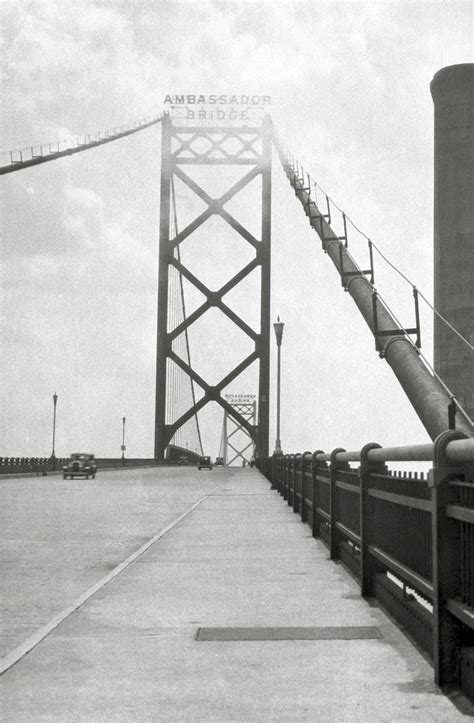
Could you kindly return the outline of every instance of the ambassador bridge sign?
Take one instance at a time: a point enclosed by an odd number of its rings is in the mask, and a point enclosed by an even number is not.
[[[265,95],[237,95],[215,94],[206,95],[200,94],[184,94],[182,95],[166,95],[164,101],[164,108],[173,118],[183,120],[195,122],[210,121],[236,121],[246,123],[250,121],[261,121],[264,114],[269,112],[271,103],[271,96]]]

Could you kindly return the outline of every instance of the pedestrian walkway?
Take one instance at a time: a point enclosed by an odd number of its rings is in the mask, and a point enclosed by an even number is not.
[[[464,699],[450,700],[434,686],[432,667],[383,612],[360,598],[357,584],[341,566],[329,561],[326,546],[312,538],[309,530],[256,470],[243,469],[188,473],[206,475],[209,489],[140,547],[125,562],[96,584],[76,609],[72,599],[61,621],[2,676],[1,720],[6,721],[382,721],[464,721],[470,712]],[[114,477],[111,471],[102,477],[102,494]]]

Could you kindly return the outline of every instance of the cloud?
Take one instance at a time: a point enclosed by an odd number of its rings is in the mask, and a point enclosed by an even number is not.
[[[66,190],[66,197],[76,206],[88,210],[100,210],[104,205],[103,199],[96,193],[92,190],[88,188],[73,186],[68,186]]]
[[[69,1],[37,0],[29,3],[1,3],[4,19],[3,140],[5,150],[95,132],[158,111],[167,92],[259,92],[273,95],[272,115],[279,131],[303,165],[403,270],[409,262],[411,275],[422,289],[431,282],[432,106],[428,85],[444,53],[444,62],[463,62],[471,49],[472,8],[468,3],[221,2]],[[160,132],[154,128],[119,142],[3,178],[4,333],[8,354],[4,363],[5,439],[10,454],[41,452],[42,407],[50,392],[59,390],[68,427],[61,442],[67,449],[84,432],[83,418],[88,417],[86,446],[106,455],[115,449],[108,409],[119,418],[133,408],[137,433],[136,454],[149,454],[152,445],[160,161]],[[352,404],[362,420],[374,385],[387,384],[366,326],[350,311],[350,307],[276,163],[273,179],[273,301],[287,321],[286,413],[292,417],[286,428],[286,445],[312,444],[317,433],[314,410],[324,406],[326,439],[345,444],[368,441],[370,414],[342,441],[337,418],[331,411],[332,378],[350,377],[350,398],[337,399],[338,414]],[[404,420],[410,415],[391,386],[387,407],[400,409]],[[400,430],[387,424],[383,431],[394,445]],[[419,434],[419,424],[405,423],[403,434]],[[202,263],[214,264],[208,246]],[[397,302],[400,295],[387,277]],[[366,247],[359,246],[365,266]]]

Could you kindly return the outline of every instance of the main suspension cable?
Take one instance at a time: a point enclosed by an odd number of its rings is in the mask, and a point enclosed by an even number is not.
[[[374,244],[367,235],[360,231],[338,206],[334,203],[319,185],[287,151],[283,149],[275,133],[274,141],[281,162],[284,169],[286,163],[294,179],[295,191],[307,192],[308,204],[311,197],[311,182],[313,186],[316,200],[312,202],[317,209],[317,193],[318,189],[325,197],[328,213],[318,212],[320,221],[324,219],[330,228],[331,220],[331,203],[342,215],[344,226],[344,235],[340,237],[334,236],[334,242],[337,238],[338,243],[344,240],[346,257],[350,258],[357,270],[357,274],[364,277],[371,272],[371,279],[366,279],[381,304],[392,317],[393,321],[398,325],[399,331],[416,349],[417,354],[428,371],[438,382],[455,403],[457,408],[470,426],[472,427],[474,423],[442,379],[435,371],[427,359],[421,352],[418,344],[415,345],[408,332],[402,325],[386,302],[376,291],[374,284],[374,272],[372,263],[370,270],[365,271],[361,269],[348,250],[347,245],[347,220],[362,235],[367,239],[369,246],[369,252]],[[398,272],[410,283],[415,293],[420,293],[402,272]],[[383,257],[395,270],[399,271],[393,264]],[[339,272],[344,279],[344,273],[342,267]],[[457,332],[466,343],[472,349],[471,345]],[[434,311],[433,307],[429,304]]]
[[[413,282],[392,262],[387,257],[368,235],[362,231],[344,211],[333,200],[320,185],[298,162],[289,152],[283,151],[296,171],[298,178],[302,175],[301,179],[304,185],[305,175],[309,186],[312,183],[316,193],[318,189],[325,197],[328,207],[331,205],[339,211],[343,218],[345,226],[349,223],[369,244],[392,269],[403,278],[422,299],[438,318],[472,351],[474,351],[474,346],[441,314]]]

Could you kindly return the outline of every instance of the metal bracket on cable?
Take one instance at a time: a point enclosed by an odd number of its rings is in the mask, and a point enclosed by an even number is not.
[[[331,219],[330,202],[329,198],[327,194],[323,194],[325,195],[327,211],[325,214],[321,214],[320,215],[315,217],[322,219],[323,217],[327,222],[329,226],[331,223]],[[314,185],[315,187],[315,196],[316,200],[315,202],[317,207],[317,186],[316,181]]]
[[[301,169],[302,178],[300,178],[300,168],[298,162],[296,162],[296,170],[292,166],[292,178],[289,180],[295,192],[296,197],[300,191],[304,191],[308,193],[310,189],[305,187],[304,186],[304,170],[302,166]],[[297,183],[301,184],[301,186],[297,186]]]
[[[305,181],[304,177],[305,171],[303,167],[301,167],[301,172],[302,176],[303,177],[299,178],[299,173],[295,179],[295,193],[302,191],[306,192],[309,196],[311,192],[310,185],[310,179],[309,174],[305,174],[307,175],[308,182],[308,186],[307,187],[304,185]],[[296,186],[296,181],[297,181],[302,185],[297,190]]]
[[[303,189],[307,194],[307,200],[305,205],[304,206],[304,210],[306,215],[308,216],[310,215],[311,193],[311,180],[309,175],[307,172],[307,187],[303,187]],[[304,179],[303,181],[303,186],[304,184]]]
[[[343,241],[344,241],[344,245],[347,249],[348,243],[347,225],[346,216],[344,212],[342,212],[343,224],[344,228],[344,232],[343,236],[338,237],[338,240]]]
[[[381,358],[385,357],[385,351],[381,346],[379,341],[380,337],[395,336],[402,334],[416,334],[416,339],[415,344],[418,349],[421,348],[421,334],[419,313],[418,294],[416,287],[413,287],[413,291],[415,307],[415,318],[416,326],[413,328],[398,328],[390,330],[379,330],[378,325],[377,303],[378,295],[377,291],[374,288],[372,295],[373,317],[373,332],[375,339],[375,348]]]
[[[305,171],[303,167],[301,167],[301,172],[302,178],[299,177],[299,170],[298,165],[296,171],[293,170],[293,175],[291,180],[290,178],[290,182],[295,191],[295,195],[299,198],[299,193],[304,191],[307,195],[307,199],[305,203],[303,202],[303,207],[306,215],[310,217],[311,191],[311,180],[309,175],[306,171],[307,181],[307,186],[305,186]],[[297,181],[300,184],[297,188]]]
[[[337,236],[334,238],[340,241],[344,241],[344,245],[347,249],[348,245],[347,222],[345,212],[341,211],[343,222],[344,229],[344,233],[343,236]],[[329,208],[329,203],[328,198],[326,195],[328,210]],[[330,219],[328,223],[330,224]],[[329,210],[329,214],[330,216],[330,212]],[[330,238],[333,239],[333,237]]]
[[[374,285],[374,270],[373,257],[372,244],[369,240],[369,252],[370,268],[365,270],[349,271],[344,271],[344,263],[343,246],[339,245],[339,256],[340,268],[341,284],[345,291],[348,291],[349,284],[345,282],[348,277],[353,277],[357,276],[370,275],[370,283]],[[344,247],[347,248],[347,241]],[[344,220],[345,222],[345,215]]]
[[[456,401],[453,396],[449,405],[448,406],[448,429],[452,430],[456,429],[456,423],[455,419],[457,412],[457,406]]]
[[[299,165],[297,161],[293,161],[291,165],[292,174],[292,178],[290,180],[292,186],[295,191],[295,195],[297,192],[297,185],[296,185],[299,175]]]
[[[291,158],[290,157],[288,165],[289,175],[290,184],[294,190],[295,188],[296,190],[296,185],[297,171],[294,169],[296,168],[295,161]]]
[[[311,213],[308,199],[308,209],[305,209],[311,226],[312,228],[316,227],[313,221],[317,220],[319,223],[319,230],[317,232],[321,239],[322,245],[322,249],[326,252],[323,242],[329,239],[324,235],[323,220],[325,220],[329,226],[331,223],[331,214],[329,197],[325,194],[327,213]],[[319,211],[317,193],[317,183],[314,182],[315,197],[314,204]]]

